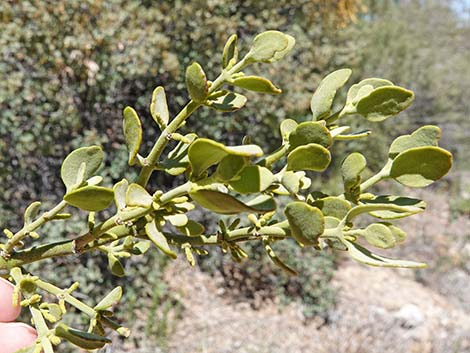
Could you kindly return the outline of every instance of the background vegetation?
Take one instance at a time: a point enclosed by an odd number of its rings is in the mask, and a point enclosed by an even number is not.
[[[286,60],[269,68],[275,82],[285,93],[279,98],[251,94],[246,108],[231,117],[205,109],[197,113],[189,123],[201,135],[237,144],[248,131],[257,143],[268,148],[276,145],[278,120],[288,117],[301,121],[308,118],[310,97],[318,82],[326,73],[341,67],[352,67],[356,79],[371,76],[383,77],[415,91],[416,101],[413,108],[399,118],[383,124],[368,126],[376,135],[370,142],[359,142],[372,168],[377,167],[386,154],[387,141],[422,124],[436,124],[442,127],[444,147],[454,152],[457,164],[451,177],[447,179],[452,192],[452,204],[456,213],[470,212],[469,164],[466,158],[470,152],[469,136],[470,48],[468,1],[346,0],[247,0],[175,1],[117,0],[52,1],[44,0],[6,0],[0,4],[0,224],[13,226],[19,222],[22,211],[28,203],[41,198],[53,203],[64,191],[58,176],[61,161],[72,148],[88,144],[102,144],[107,154],[106,177],[115,181],[131,174],[123,175],[127,161],[121,128],[122,108],[127,105],[134,105],[146,124],[152,124],[148,109],[151,92],[158,84],[166,87],[171,113],[177,112],[187,99],[183,77],[184,69],[193,59],[201,63],[210,78],[219,70],[223,44],[230,34],[237,33],[242,43],[249,41],[253,35],[267,29],[279,29],[297,38],[296,51]],[[202,262],[202,270],[223,273],[224,286],[237,289],[239,298],[280,298],[281,302],[300,299],[304,304],[304,316],[320,315],[325,317],[334,303],[334,292],[329,285],[337,260],[331,256],[313,257],[294,253],[288,247],[283,249],[303,275],[291,280],[275,271],[255,248],[250,250],[256,261],[233,265],[218,253]],[[139,262],[127,263],[128,277],[119,279],[109,274],[104,260],[96,256],[64,260],[63,266],[51,265],[65,281],[72,271],[84,285],[82,291],[92,298],[105,288],[121,283],[126,289],[124,321],[157,317],[147,323],[143,333],[165,345],[165,338],[179,314],[178,296],[166,290],[164,279],[165,262],[157,252]],[[55,225],[48,228],[47,237],[58,238],[80,232],[84,225],[78,221],[66,227]],[[151,183],[172,186],[174,179],[160,174]],[[315,185],[334,185],[334,178],[330,180],[316,180]],[[350,124],[358,129],[365,127],[363,121],[350,120]],[[158,131],[154,129],[143,141],[153,141]],[[214,221],[205,216],[208,224]]]

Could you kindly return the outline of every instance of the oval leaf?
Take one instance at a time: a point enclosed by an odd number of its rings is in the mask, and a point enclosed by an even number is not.
[[[64,196],[64,200],[69,204],[83,210],[96,212],[104,209],[108,207],[112,202],[114,197],[114,193],[112,189],[104,187],[98,186],[87,186],[74,190],[68,193]]]
[[[441,178],[448,173],[452,165],[452,156],[450,152],[438,147],[415,147],[407,150],[397,155],[393,162],[390,173],[390,177],[407,186],[414,187],[424,187]]]
[[[396,243],[395,238],[392,233],[390,229],[385,225],[380,223],[373,223],[368,226],[364,231],[364,236],[366,241],[371,245],[376,247],[385,249],[389,248],[394,247]]]
[[[271,31],[266,31],[258,35],[254,38],[253,44],[249,52],[246,56],[246,61],[271,63],[281,59],[292,49],[295,43],[294,38],[279,31],[269,30]]]
[[[252,91],[271,94],[278,94],[282,93],[282,90],[278,88],[270,81],[268,79],[256,76],[245,76],[236,79],[229,83],[235,86],[246,89]]]
[[[169,121],[169,113],[166,96],[164,88],[162,86],[158,86],[153,92],[150,107],[150,111],[151,115],[154,120],[159,126],[161,130],[165,129]]]
[[[371,93],[361,99],[357,104],[356,109],[357,113],[363,116],[370,121],[379,122],[396,115],[410,106],[414,99],[414,93],[401,87],[393,86],[384,86],[373,90]]]
[[[133,207],[142,207],[147,208],[151,207],[153,201],[153,197],[141,186],[135,183],[129,184],[126,194],[126,205]]]
[[[213,165],[219,163],[222,159],[228,155],[233,155],[247,157],[258,157],[263,155],[263,151],[256,145],[247,145],[227,147],[222,144],[212,140],[203,138],[199,138],[190,145],[188,152],[188,155],[192,170],[194,176],[198,176],[208,168]]]
[[[287,160],[287,170],[293,170],[297,171],[302,170],[309,170],[316,171],[320,172],[325,170],[328,166],[331,160],[331,156],[329,151],[321,145],[315,144],[310,144],[298,147],[289,153]]]
[[[127,147],[129,152],[129,165],[133,165],[142,141],[142,128],[140,120],[135,110],[130,107],[125,107],[123,114],[124,118],[123,122],[124,126],[124,134],[126,142]]]
[[[85,180],[93,176],[93,175],[99,168],[103,160],[103,152],[100,146],[91,146],[89,147],[85,147],[79,148],[70,153],[64,160],[61,167],[61,177],[68,191],[70,191],[76,184],[78,174],[82,163],[85,163],[85,170],[83,174],[83,179]]]
[[[348,91],[347,96],[347,104],[355,103],[363,97],[363,95],[359,94],[362,90],[364,93],[363,88],[369,86],[372,90],[379,87],[386,86],[393,86],[394,84],[390,81],[385,79],[377,78],[369,78],[363,80],[356,84],[352,85]]]
[[[206,76],[202,68],[198,63],[195,62],[189,66],[186,71],[186,85],[190,96],[192,100],[198,103],[202,103],[206,100],[208,93],[208,88]]]
[[[322,123],[318,122],[305,122],[299,124],[296,128],[289,136],[289,150],[291,151],[297,147],[305,145],[312,143],[318,144],[326,148],[330,146],[332,142],[332,138],[330,133],[328,129]]]
[[[389,157],[393,159],[400,153],[405,151],[411,148],[429,146],[437,146],[441,136],[441,131],[439,127],[430,125],[421,127],[409,135],[404,135],[397,138],[393,141],[390,147],[389,152]]]
[[[296,129],[298,125],[296,121],[292,119],[286,119],[282,121],[280,125],[280,131],[283,141],[288,141],[290,134]]]
[[[226,43],[224,47],[222,61],[222,66],[224,69],[228,69],[235,64],[238,59],[238,51],[237,44],[238,38],[236,34],[232,34],[234,35],[230,36]]]
[[[319,208],[324,216],[333,217],[339,219],[343,219],[347,214],[351,207],[350,203],[338,197],[329,196],[329,197],[322,198],[317,200],[312,205]]]
[[[26,226],[33,222],[37,215],[38,215],[41,204],[42,203],[38,201],[34,201],[36,202],[31,203],[26,209],[24,213],[24,222],[25,226]]]
[[[176,259],[177,256],[175,252],[171,250],[168,244],[168,242],[166,238],[162,232],[158,229],[155,223],[155,221],[153,221],[146,224],[145,229],[147,235],[149,239],[153,242],[155,246],[168,256],[174,259]]]
[[[304,245],[318,245],[318,239],[324,230],[324,220],[322,212],[317,208],[311,206],[304,202],[295,201],[288,204],[285,209],[284,212],[288,220],[292,236],[300,243]]]
[[[313,120],[320,120],[326,118],[331,114],[331,110],[333,103],[335,97],[338,90],[346,83],[350,76],[352,72],[350,69],[341,69],[331,73],[324,78],[313,95],[311,101],[311,109],[313,116]]]

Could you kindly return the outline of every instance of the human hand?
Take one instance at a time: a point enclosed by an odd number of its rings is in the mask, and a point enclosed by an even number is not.
[[[20,304],[13,306],[12,300],[13,290],[14,288],[12,284],[0,277],[0,351],[3,353],[12,353],[22,348],[33,344],[37,337],[36,331],[31,327],[23,323],[12,322],[18,317],[21,310]]]

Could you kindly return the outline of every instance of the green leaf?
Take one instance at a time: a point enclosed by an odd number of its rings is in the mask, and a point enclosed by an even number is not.
[[[77,330],[72,328],[67,327],[64,323],[59,323],[55,328],[54,333],[56,336],[62,338],[79,347],[88,350],[93,350],[103,348],[107,344],[113,342],[109,339],[95,334]]]
[[[135,183],[129,184],[126,194],[126,205],[132,207],[139,207],[148,208],[152,206],[153,198],[143,187]]]
[[[341,165],[341,170],[346,198],[351,201],[356,203],[360,194],[361,174],[365,168],[367,164],[365,157],[361,153],[355,152],[347,156],[343,161]]]
[[[377,211],[383,212],[384,211],[390,211],[396,214],[392,218],[400,218],[399,214],[405,217],[409,215],[418,213],[423,211],[422,205],[418,204],[409,204],[405,201],[402,203],[399,199],[394,200],[392,196],[389,198],[385,197],[379,200],[383,201],[383,203],[373,203],[375,202],[366,203],[353,207],[348,213],[346,217],[346,221],[350,221],[357,216],[361,214],[368,213],[372,215],[377,214]],[[379,213],[380,218],[382,218],[383,213],[381,214]]]
[[[188,155],[192,170],[194,176],[198,176],[208,168],[213,165],[219,163],[222,159],[228,155],[234,155],[246,157],[259,157],[263,155],[263,151],[257,145],[245,145],[229,147],[225,146],[222,144],[212,140],[203,138],[199,138],[191,144],[188,151]]]
[[[280,125],[280,130],[281,136],[284,142],[288,141],[290,134],[296,129],[298,125],[296,121],[291,119],[286,119],[282,121]]]
[[[319,244],[318,239],[324,230],[324,218],[322,213],[318,208],[311,206],[304,202],[295,201],[289,203],[285,208],[284,212],[288,220],[292,236],[300,243],[304,245],[313,245],[317,246]]]
[[[257,35],[254,39],[253,44],[249,52],[245,57],[248,62],[260,62],[271,63],[281,59],[290,52],[295,44],[295,38],[278,31],[270,30]]]
[[[298,172],[286,171],[282,175],[281,179],[281,183],[285,190],[280,189],[276,189],[275,192],[279,194],[297,194],[300,189],[305,189],[309,187],[311,183],[311,180],[305,176],[305,172],[301,171]]]
[[[238,87],[252,91],[257,92],[272,94],[278,94],[282,93],[282,90],[275,86],[272,82],[265,78],[256,76],[244,76],[233,80],[230,84]]]
[[[165,129],[169,121],[169,113],[165,91],[162,86],[158,86],[153,92],[150,107],[150,111],[151,115],[154,120],[159,126],[161,130]]]
[[[129,151],[129,165],[133,165],[142,141],[142,126],[139,118],[135,110],[130,107],[126,107],[123,112],[124,120],[123,119],[124,129],[124,134],[127,147]]]
[[[377,204],[386,204],[393,205],[406,208],[399,212],[396,212],[392,210],[373,211],[369,213],[376,218],[387,219],[394,219],[406,217],[419,213],[424,211],[426,207],[426,203],[423,201],[418,199],[406,197],[389,195],[382,195],[369,199],[361,199],[361,203],[370,205]]]
[[[393,237],[395,238],[395,242],[398,243],[404,242],[407,236],[405,232],[398,227],[397,227],[390,223],[386,222],[382,222],[382,224],[386,225],[392,233]]]
[[[222,59],[222,67],[225,69],[229,69],[237,62],[238,58],[238,51],[237,44],[238,38],[236,34],[232,34],[234,35],[230,36],[226,43],[224,47]]]
[[[450,152],[438,147],[414,147],[400,153],[393,161],[389,177],[393,178],[405,186],[416,187],[424,187],[441,178],[448,173],[452,165],[452,156]]]
[[[174,259],[176,259],[177,256],[175,252],[171,250],[168,244],[168,242],[166,238],[162,232],[158,229],[155,223],[155,221],[150,221],[152,222],[147,223],[145,227],[146,234],[153,243],[159,249],[165,254],[170,257]]]
[[[437,146],[441,136],[441,131],[439,127],[430,125],[426,125],[421,127],[415,131],[410,135],[404,135],[397,138],[393,141],[390,147],[389,152],[389,157],[393,159],[400,153],[412,148],[418,147],[431,146]]]
[[[364,131],[355,132],[347,135],[339,134],[335,136],[335,139],[341,141],[349,140],[353,140],[363,138],[368,136],[373,132],[369,130],[362,130]]]
[[[123,210],[126,206],[126,195],[128,188],[129,185],[127,179],[123,179],[117,183],[113,186],[114,196],[115,205],[116,205],[118,211],[119,211]]]
[[[356,108],[356,112],[370,121],[377,122],[382,121],[399,113],[409,107],[412,103],[414,99],[414,94],[413,92],[397,86],[383,86],[375,89],[358,101]]]
[[[272,184],[274,180],[274,176],[270,170],[264,167],[256,165],[246,166],[237,177],[236,179],[231,181],[230,185],[233,189],[239,193],[243,194],[256,193],[261,192],[265,190]]]
[[[234,155],[228,155],[222,159],[217,167],[216,173],[219,180],[226,182],[236,177],[243,169],[247,163],[247,158],[245,157]]]
[[[183,226],[177,228],[183,235],[194,237],[199,236],[204,233],[205,229],[205,227],[201,224],[197,222],[192,220],[188,220],[187,224]]]
[[[364,231],[364,236],[366,241],[371,245],[376,247],[385,249],[394,247],[396,243],[395,238],[392,233],[390,229],[385,225],[380,223],[373,223],[368,226]]]
[[[37,216],[39,212],[41,204],[42,203],[38,201],[34,201],[36,202],[31,203],[26,209],[24,213],[24,225],[26,226],[32,223]]]
[[[289,152],[300,146],[306,145],[312,143],[318,144],[326,148],[330,146],[332,142],[332,138],[330,133],[323,123],[319,122],[303,122],[298,125],[295,130],[290,133],[289,138]]]
[[[190,96],[193,101],[197,103],[201,103],[205,101],[207,97],[208,93],[208,86],[206,76],[202,68],[198,63],[195,62],[189,66],[186,71],[186,85]]]
[[[181,141],[180,141],[174,149],[170,151],[166,159],[161,163],[167,173],[174,176],[179,175],[185,172],[189,166],[188,150],[190,145]],[[192,143],[197,137],[197,135],[193,133],[190,133],[184,136],[187,139]]]
[[[352,72],[350,69],[340,69],[329,74],[321,81],[319,86],[313,95],[311,101],[311,109],[313,116],[313,120],[321,120],[331,115],[331,110],[333,103],[335,97],[337,92],[348,80]]]
[[[164,219],[170,222],[173,226],[178,227],[185,226],[188,222],[188,217],[185,215],[187,214],[174,214],[170,215],[164,216]]]
[[[287,158],[287,170],[309,170],[316,171],[320,172],[325,170],[328,166],[331,160],[331,156],[329,151],[325,148],[318,144],[314,143],[298,147],[291,152],[290,152]]]
[[[72,190],[76,185],[77,177],[81,164],[85,163],[86,166],[84,174],[84,179],[90,178],[99,168],[103,160],[103,152],[100,146],[91,146],[89,147],[84,147],[76,149],[67,156],[63,162],[61,168],[61,177],[68,191]]]
[[[240,94],[232,92],[224,91],[222,95],[218,95],[213,98],[209,97],[205,104],[210,107],[217,110],[225,112],[232,112],[237,110],[241,108],[246,104],[247,98]]]
[[[197,189],[189,193],[190,197],[201,206],[214,212],[221,214],[237,214],[242,212],[263,213],[271,211],[275,209],[275,204],[271,202],[272,198],[255,199],[250,202],[244,203],[238,200],[234,197],[228,194],[213,190]]]
[[[316,207],[321,210],[322,214],[325,216],[334,217],[338,219],[343,219],[347,214],[351,207],[350,203],[338,197],[329,196],[329,197],[322,198],[315,201],[312,205]]]
[[[64,196],[64,200],[69,204],[75,207],[79,208],[83,210],[96,212],[104,209],[108,207],[112,202],[114,197],[114,193],[112,189],[104,187],[98,186],[85,186],[83,187],[69,192]]]
[[[348,250],[349,255],[355,260],[362,263],[372,266],[382,267],[403,268],[424,268],[428,266],[423,263],[419,263],[410,261],[389,259],[371,252],[367,249],[363,247],[358,244],[351,242],[345,239],[340,240],[345,244]]]
[[[122,295],[122,287],[119,286],[115,288],[102,299],[94,308],[97,311],[107,310],[118,303],[121,299]]]
[[[385,79],[375,78],[369,78],[363,80],[356,84],[352,85],[348,91],[347,96],[347,104],[354,104],[362,98],[366,92],[363,87],[370,87],[370,91],[366,93],[368,94],[374,89],[384,86],[393,86],[394,84],[390,81]],[[364,94],[359,94],[361,90]]]

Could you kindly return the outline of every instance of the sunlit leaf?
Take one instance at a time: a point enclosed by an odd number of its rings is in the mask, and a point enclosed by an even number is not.
[[[73,190],[69,192],[64,196],[64,200],[69,204],[83,210],[96,212],[104,209],[108,207],[112,202],[114,197],[114,193],[112,189],[104,187],[98,186],[85,186],[78,189]]]
[[[230,83],[238,87],[246,89],[252,91],[271,94],[278,94],[282,93],[282,90],[275,86],[272,82],[265,78],[256,76],[244,76],[234,80]]]
[[[329,151],[324,147],[318,144],[313,143],[306,145],[298,147],[291,152],[290,152],[287,158],[287,170],[293,170],[297,171],[302,170],[309,170],[316,171],[320,172],[325,170],[328,166],[331,160],[331,156]]]
[[[316,207],[311,206],[304,202],[295,201],[288,204],[285,209],[284,212],[288,220],[292,236],[299,242],[304,245],[318,245],[318,239],[324,230],[324,220],[322,212]]]
[[[331,73],[324,78],[320,83],[318,87],[312,97],[310,105],[313,116],[313,120],[320,120],[325,118],[331,115],[331,110],[333,103],[335,97],[338,90],[346,83],[350,76],[352,72],[350,69],[341,69]]]
[[[208,93],[208,86],[206,76],[202,68],[198,63],[195,62],[189,66],[186,71],[186,85],[190,96],[192,100],[198,103],[202,103],[206,100]]]
[[[76,149],[67,156],[63,162],[61,168],[61,177],[68,191],[76,185],[77,177],[81,164],[85,163],[86,166],[84,174],[84,179],[90,178],[99,168],[103,160],[103,152],[100,146],[92,146],[88,147],[84,147]]]
[[[148,237],[154,244],[155,246],[168,256],[174,259],[177,257],[176,253],[169,248],[168,242],[166,238],[162,232],[158,229],[155,223],[155,221],[150,221],[152,222],[147,223],[145,227],[145,230]]]
[[[438,147],[415,147],[402,152],[396,156],[391,167],[390,176],[402,184],[411,187],[424,187],[441,178],[448,173],[452,165],[452,156],[450,152]]]
[[[390,147],[389,152],[389,157],[393,159],[400,153],[412,148],[418,147],[431,146],[438,146],[438,142],[441,136],[441,131],[439,127],[430,125],[426,125],[419,128],[410,135],[404,135],[399,137],[394,140]]]
[[[169,113],[166,96],[164,88],[162,86],[158,86],[153,92],[150,107],[150,112],[152,117],[159,126],[161,130],[165,129],[169,121]]]
[[[129,152],[129,165],[133,165],[135,163],[135,159],[138,153],[142,140],[142,126],[139,118],[135,110],[130,107],[125,107],[123,114],[124,118],[123,122],[124,128],[124,134],[126,142],[127,147]]]

